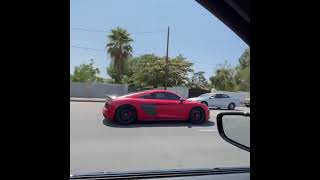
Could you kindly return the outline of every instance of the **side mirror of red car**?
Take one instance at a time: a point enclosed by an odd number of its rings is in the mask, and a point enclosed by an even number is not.
[[[180,98],[180,103],[184,103],[182,102],[186,100],[184,98]]]

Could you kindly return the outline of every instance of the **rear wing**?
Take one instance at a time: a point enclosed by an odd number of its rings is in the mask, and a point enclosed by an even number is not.
[[[110,96],[106,95],[106,101],[105,99],[106,103],[111,104],[112,100],[116,97],[114,96]]]

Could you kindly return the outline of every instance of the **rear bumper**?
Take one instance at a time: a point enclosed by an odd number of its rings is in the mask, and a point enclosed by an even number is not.
[[[113,120],[114,116],[114,109],[112,108],[108,108],[108,109],[104,107],[103,108],[102,112],[104,117],[104,118],[109,120]]]

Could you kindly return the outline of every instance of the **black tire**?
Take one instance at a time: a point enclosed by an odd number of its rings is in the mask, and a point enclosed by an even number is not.
[[[189,114],[189,121],[192,123],[197,124],[204,123],[205,119],[205,117],[204,110],[200,107],[195,107],[193,108],[192,108]]]
[[[202,101],[201,103],[207,106],[208,106],[208,103],[206,101]]]
[[[234,110],[236,106],[234,103],[230,103],[228,106],[228,110]]]
[[[115,117],[116,122],[120,124],[127,125],[132,123],[136,121],[137,117],[137,113],[135,108],[133,106],[129,105],[122,105],[124,106],[120,106],[116,111],[116,119]]]

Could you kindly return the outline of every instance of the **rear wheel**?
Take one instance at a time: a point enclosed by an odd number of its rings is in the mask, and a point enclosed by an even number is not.
[[[230,110],[234,110],[235,108],[235,104],[234,103],[230,103],[228,106],[229,111]]]
[[[189,121],[192,123],[199,124],[204,122],[205,120],[205,116],[204,111],[203,109],[199,107],[194,107],[196,108],[192,108],[189,114]]]
[[[130,124],[137,120],[137,115],[136,111],[134,107],[130,105],[126,105],[119,107],[116,111],[116,117],[115,119],[117,123],[122,124]]]
[[[208,103],[206,101],[202,101],[201,103],[207,106],[208,106]]]

